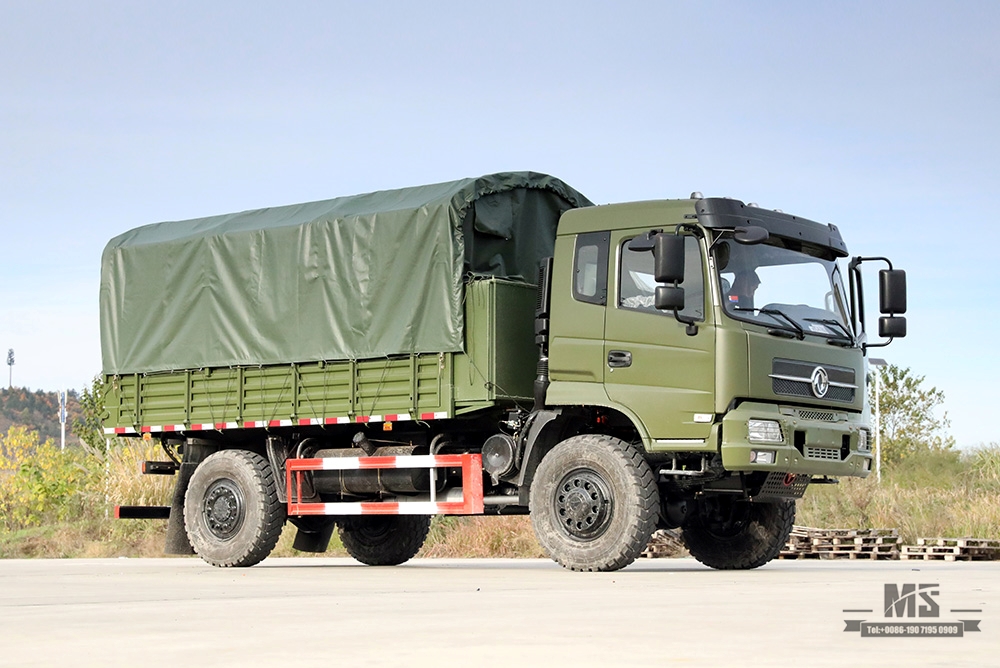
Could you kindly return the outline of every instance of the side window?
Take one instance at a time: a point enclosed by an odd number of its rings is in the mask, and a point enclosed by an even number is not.
[[[653,274],[653,254],[648,251],[632,251],[627,246],[630,239],[622,243],[619,283],[618,306],[623,308],[673,316],[671,311],[658,312],[653,305],[656,285]],[[704,286],[701,255],[698,239],[688,235],[685,239],[685,276],[682,286],[685,290],[685,307],[680,313],[700,320],[704,320]]]
[[[574,298],[580,301],[603,305],[607,304],[607,274],[610,233],[605,232],[583,234],[577,235],[574,258],[573,291]]]

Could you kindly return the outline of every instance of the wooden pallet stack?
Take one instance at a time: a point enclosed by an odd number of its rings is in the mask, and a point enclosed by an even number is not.
[[[834,559],[975,561],[1000,560],[1000,539],[962,538],[916,538],[916,545],[901,545],[899,532],[897,528],[868,529],[825,529],[795,525],[785,546],[779,554],[779,559]],[[687,555],[680,529],[656,531],[642,554],[646,558],[678,557]]]
[[[898,529],[823,529],[811,527],[794,526],[785,547],[779,554],[780,559],[803,559],[807,558],[822,559],[898,559],[900,555]]]
[[[647,558],[667,558],[687,555],[686,548],[684,544],[680,529],[673,529],[671,530],[659,530],[655,531],[650,541],[641,556]]]
[[[902,545],[901,560],[933,560],[956,561],[975,561],[1000,560],[1000,540],[992,539],[966,538],[917,538],[917,545]]]

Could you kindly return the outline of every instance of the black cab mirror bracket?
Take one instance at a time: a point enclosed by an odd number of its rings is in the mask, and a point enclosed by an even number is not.
[[[757,245],[766,242],[769,238],[770,234],[766,228],[758,226],[739,226],[734,229],[733,239],[738,243],[744,245]]]
[[[904,270],[894,269],[890,260],[883,257],[858,257],[853,258],[849,264],[850,276],[851,302],[857,317],[855,324],[856,334],[859,327],[862,334],[865,330],[863,286],[860,265],[867,261],[882,261],[889,267],[879,271],[879,308],[881,315],[878,321],[878,333],[885,341],[875,344],[864,344],[865,349],[869,348],[886,347],[895,338],[905,337],[907,333],[906,318],[901,315],[906,313],[907,303],[906,274]]]
[[[679,285],[684,281],[685,265],[685,238],[680,232],[689,225],[680,225],[674,234],[665,234],[661,231],[651,232],[647,235],[654,257],[654,280],[661,284],[656,287],[654,302],[655,308],[662,311],[672,311],[676,320],[686,326],[685,333],[690,336],[697,335],[698,329],[695,319],[681,314],[685,304],[685,289]],[[631,242],[629,247],[633,248]]]

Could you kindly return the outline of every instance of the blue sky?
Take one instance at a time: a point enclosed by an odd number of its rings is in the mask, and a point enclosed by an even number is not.
[[[688,196],[691,191],[734,197],[840,226],[852,254],[886,255],[909,273],[909,336],[874,354],[914,371],[945,392],[954,435],[962,446],[1000,440],[989,419],[1000,357],[994,346],[1000,290],[996,277],[1000,200],[1000,2],[653,2],[361,3],[301,2],[255,7],[245,3],[8,2],[0,3],[0,349],[15,349],[14,383],[36,389],[83,388],[100,369],[97,299],[101,250],[109,238],[137,225],[448,180],[504,170],[533,170],[555,174],[598,203]]]

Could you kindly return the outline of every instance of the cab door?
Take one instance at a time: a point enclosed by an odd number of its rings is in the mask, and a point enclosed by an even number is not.
[[[715,346],[702,243],[697,237],[687,236],[685,240],[685,307],[682,313],[697,319],[697,334],[686,334],[686,326],[676,320],[672,312],[659,312],[652,306],[656,283],[653,279],[653,256],[651,251],[632,251],[626,247],[629,240],[647,232],[647,228],[612,232],[609,272],[609,285],[605,323],[604,380],[609,399],[637,414],[653,439],[678,443],[703,443],[708,436],[714,417],[714,382]]]

